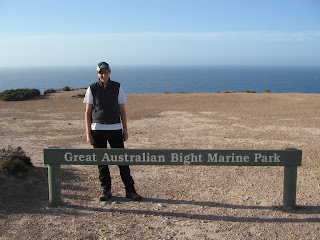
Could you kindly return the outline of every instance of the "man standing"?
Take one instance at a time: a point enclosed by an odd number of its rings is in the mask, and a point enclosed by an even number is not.
[[[97,73],[99,80],[89,86],[85,94],[84,103],[86,103],[85,119],[87,142],[95,148],[107,148],[107,143],[108,141],[111,148],[124,148],[124,143],[128,138],[127,119],[125,107],[125,102],[127,102],[126,96],[120,83],[110,80],[111,69],[108,63],[104,62],[100,62],[97,67]],[[123,166],[119,165],[120,175],[126,190],[126,197],[132,200],[137,201],[142,200],[141,196],[137,194],[134,185],[134,181],[131,176],[129,165]],[[103,190],[103,194],[100,198],[100,201],[105,201],[112,197],[111,190],[111,178],[108,165],[99,165],[99,178]]]

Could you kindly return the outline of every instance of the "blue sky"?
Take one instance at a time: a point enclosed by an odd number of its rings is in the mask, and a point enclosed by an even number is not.
[[[0,0],[0,67],[13,67],[17,65],[24,67],[45,66],[95,65],[101,61],[107,61],[113,65],[304,65],[320,65],[320,0],[199,0],[195,1],[183,0],[164,0],[160,1],[150,0],[120,0],[88,1],[58,0],[52,1],[40,0]]]

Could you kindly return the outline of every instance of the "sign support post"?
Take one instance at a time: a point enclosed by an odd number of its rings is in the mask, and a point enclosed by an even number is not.
[[[61,174],[60,165],[48,165],[48,176],[49,196],[49,205],[52,207],[56,207],[62,204],[61,196]]]
[[[283,194],[283,208],[286,209],[295,209],[296,207],[296,198],[297,178],[297,167],[295,166],[284,166],[284,175]]]

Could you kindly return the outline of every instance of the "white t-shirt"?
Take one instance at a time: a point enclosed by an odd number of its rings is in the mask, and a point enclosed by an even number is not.
[[[122,127],[121,123],[111,124],[105,124],[95,123],[91,123],[91,130],[117,130],[122,129]],[[83,103],[88,104],[93,104],[93,97],[90,86],[87,89],[84,99]],[[118,97],[118,103],[121,104],[127,102],[127,99],[124,91],[121,85],[120,85]]]

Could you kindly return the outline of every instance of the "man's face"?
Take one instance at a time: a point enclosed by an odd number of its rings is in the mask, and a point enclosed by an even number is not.
[[[109,79],[111,72],[112,71],[107,70],[109,69],[103,68],[98,72],[97,73],[97,74],[99,78],[102,82],[107,83],[107,82]]]

